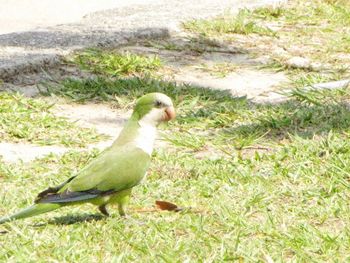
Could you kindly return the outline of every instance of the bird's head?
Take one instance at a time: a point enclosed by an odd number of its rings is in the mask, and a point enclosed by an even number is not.
[[[172,101],[169,97],[164,94],[160,93],[150,93],[143,96],[138,99],[134,108],[133,116],[139,121],[148,125],[152,125],[156,126],[162,122],[165,122],[174,119],[176,115],[174,107]]]

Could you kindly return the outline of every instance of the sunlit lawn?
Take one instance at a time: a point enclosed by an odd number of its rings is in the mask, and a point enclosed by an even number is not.
[[[156,149],[146,182],[135,188],[127,218],[120,218],[115,209],[109,218],[99,215],[95,207],[88,205],[63,209],[29,219],[0,225],[0,261],[9,262],[206,262],[238,261],[245,262],[346,262],[350,260],[349,206],[350,168],[350,92],[347,88],[331,91],[309,91],[295,90],[289,94],[291,100],[277,105],[260,105],[252,103],[245,98],[233,98],[228,93],[173,83],[151,75],[163,65],[154,57],[140,59],[128,53],[127,58],[107,50],[107,54],[91,53],[77,63],[100,76],[92,79],[67,79],[59,85],[48,87],[47,95],[52,94],[83,103],[98,102],[108,103],[114,107],[129,108],[137,97],[149,92],[163,92],[173,98],[178,114],[176,121],[160,128],[166,147]],[[8,164],[0,161],[0,215],[10,213],[31,204],[37,193],[48,186],[53,186],[63,181],[97,155],[99,151],[84,152],[76,150],[60,156],[52,155],[27,163]],[[80,136],[88,138],[84,145],[96,139],[95,131],[82,130],[62,119],[55,119],[48,106],[39,98],[28,100],[18,95],[12,97],[3,93],[4,97],[20,104],[16,107],[6,106],[13,112],[10,116],[0,112],[0,117],[9,123],[0,133],[1,138],[23,142],[65,144],[63,133],[69,131],[71,135],[69,143],[80,147]],[[181,212],[143,211],[154,206],[155,200],[167,200],[185,209]],[[41,123],[45,115],[50,119],[43,123],[53,123],[38,130],[28,119]],[[15,123],[28,129],[19,140]],[[58,121],[68,130],[63,132],[54,128]],[[137,63],[145,64],[148,72],[138,71]],[[127,63],[115,68],[122,71],[114,71],[115,63]],[[47,138],[55,138],[53,142]]]

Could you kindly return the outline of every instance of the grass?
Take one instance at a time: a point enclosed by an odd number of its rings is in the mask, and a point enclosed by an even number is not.
[[[338,59],[343,54],[348,52],[350,47],[350,43],[345,36],[349,35],[350,18],[349,7],[349,2],[343,1],[334,2],[318,0],[308,1],[308,2],[296,0],[291,2],[288,8],[281,10],[281,7],[273,8],[260,8],[251,12],[251,16],[259,20],[264,19],[268,19],[273,23],[278,23],[280,30],[277,31],[279,38],[276,42],[277,46],[281,46],[292,55],[297,56],[302,56],[324,64],[328,63],[338,67],[342,66],[344,62],[349,65],[349,61],[345,59]]]
[[[41,145],[53,145],[76,146],[83,147],[90,143],[96,142],[100,140],[101,136],[91,129],[77,127],[74,123],[70,122],[64,118],[55,116],[51,113],[50,109],[53,105],[49,104],[43,100],[26,98],[20,94],[16,94],[3,92],[0,95],[0,138],[2,141],[19,142],[28,142]]]
[[[188,32],[210,38],[248,51],[258,56],[269,54],[271,62],[266,66],[280,71],[282,70],[293,77],[312,72],[331,75],[336,79],[349,78],[350,61],[348,54],[350,50],[349,34],[350,22],[350,1],[338,1],[316,0],[309,1],[295,0],[288,2],[287,6],[262,7],[252,10],[242,10],[236,15],[228,14],[211,19],[194,20],[184,23],[184,27]],[[295,70],[291,68],[287,61],[292,57],[302,57],[310,60],[310,67],[302,68]]]
[[[346,261],[350,259],[348,197],[350,166],[350,144],[348,138],[350,131],[350,113],[346,105],[350,95],[348,90],[295,92],[291,96],[291,101],[281,105],[252,105],[243,98],[232,99],[226,93],[161,82],[156,85],[152,81],[152,85],[136,86],[140,89],[119,90],[115,95],[131,102],[134,94],[147,92],[155,86],[173,96],[180,117],[166,129],[171,131],[169,138],[172,146],[155,152],[146,184],[136,187],[130,208],[130,219],[119,219],[115,209],[112,218],[105,218],[95,215],[96,209],[88,205],[65,209],[24,221],[20,221],[2,226],[0,259],[7,262],[24,261],[29,258],[34,261],[70,261],[89,262],[116,261],[126,262],[138,260],[167,262],[180,261],[265,261],[269,258],[278,261],[318,262],[323,261]],[[30,163],[13,165],[0,163],[2,214],[30,204],[36,193],[48,186],[63,181],[97,155],[97,151],[84,153],[72,151],[62,156],[51,155]],[[153,206],[155,200],[167,200],[191,209],[181,213],[162,212],[142,213],[136,209]],[[201,157],[195,154],[210,145],[223,153],[214,159],[211,153]],[[243,144],[242,149],[234,150],[235,145]],[[260,148],[262,142],[267,150]],[[220,137],[225,134],[225,141]]]
[[[134,74],[148,74],[157,70],[162,66],[160,59],[156,56],[144,56],[135,54],[128,52],[117,52],[112,50],[108,51],[96,49],[90,49],[83,52],[78,53],[73,57],[73,62],[77,64],[82,68],[98,74],[105,74],[113,76],[127,75]]]
[[[190,132],[196,135],[196,140],[205,141],[211,147],[222,149],[221,144],[227,145],[225,152],[230,152],[247,147],[261,147],[254,142],[261,142],[262,135],[266,144],[277,141],[281,138],[287,138],[290,132],[297,132],[306,136],[310,136],[315,133],[320,133],[328,125],[328,132],[332,127],[347,128],[349,120],[348,112],[342,103],[328,102],[325,97],[346,99],[349,95],[347,89],[335,92],[322,93],[312,101],[316,102],[312,106],[299,102],[301,95],[294,100],[277,106],[265,105],[252,105],[244,98],[233,99],[228,92],[220,92],[187,85],[180,85],[175,83],[149,78],[135,78],[128,79],[108,79],[102,78],[82,80],[68,79],[62,85],[52,92],[63,96],[67,95],[77,101],[101,100],[113,103],[122,108],[129,108],[133,103],[134,99],[146,93],[155,92],[162,92],[172,97],[177,107],[179,115],[176,121],[176,129],[184,131],[191,129],[207,131],[203,133]],[[218,135],[208,139],[208,131]],[[197,142],[193,148],[199,149]],[[180,132],[180,138],[184,135]],[[172,141],[179,141],[178,138]],[[295,92],[293,96],[298,96]]]
[[[305,87],[320,83],[324,83],[334,81],[341,79],[341,75],[340,77],[339,74],[329,73],[324,74],[315,72],[303,73],[305,72],[301,72],[296,75],[298,76],[293,76],[293,75],[290,77],[293,82],[294,87],[299,88]]]
[[[49,87],[48,92],[53,93],[73,99],[75,101],[87,101],[92,100],[124,102],[121,106],[130,105],[136,98],[141,96],[146,93],[155,92],[161,92],[171,95],[176,102],[187,104],[187,103],[191,103],[190,107],[198,101],[198,94],[203,94],[202,100],[209,100],[212,96],[219,99],[224,98],[231,98],[227,92],[219,93],[206,89],[200,88],[198,93],[198,87],[191,86],[185,84],[183,85],[172,82],[152,78],[148,76],[143,78],[138,77],[128,78],[127,79],[121,78],[112,79],[108,78],[100,77],[92,79],[85,79],[81,80],[77,79],[67,79],[58,86],[53,87]],[[186,101],[185,98],[192,98]]]
[[[336,67],[334,71],[321,72],[287,69],[281,62],[281,70],[290,72],[295,89],[288,93],[289,101],[275,105],[254,104],[244,97],[234,98],[227,92],[179,84],[134,71],[115,74],[106,67],[110,58],[98,55],[97,66],[104,65],[95,72],[89,61],[77,62],[97,74],[96,79],[67,79],[59,85],[48,87],[47,93],[62,96],[77,102],[102,101],[116,107],[130,109],[137,97],[150,92],[163,92],[173,99],[178,115],[176,120],[160,128],[168,147],[155,150],[146,182],[135,188],[127,219],[119,218],[115,209],[111,218],[100,217],[94,207],[86,205],[64,209],[23,221],[18,221],[0,226],[0,261],[9,262],[33,261],[38,262],[135,262],[218,262],[227,261],[250,262],[344,262],[350,261],[350,213],[348,208],[350,164],[350,88],[331,90],[306,90],[300,88],[319,82],[334,80],[346,76],[346,67]],[[50,155],[29,163],[6,164],[0,160],[0,201],[0,215],[13,212],[30,204],[37,193],[47,187],[59,184],[81,168],[99,153],[95,150],[91,152],[71,151],[61,156]],[[334,14],[324,26],[347,25],[344,7],[348,2],[335,0],[315,1],[303,5],[297,0],[291,8],[258,9],[244,15],[244,23],[251,20],[261,27],[260,20],[282,23],[281,28],[292,30],[288,40],[292,40],[298,32],[302,40],[315,26],[314,36],[329,37],[328,30],[320,31],[327,15]],[[139,212],[140,208],[151,208],[156,200],[167,200],[187,209],[181,213],[163,212]],[[277,31],[278,38],[248,31],[256,37],[280,42],[288,31]],[[323,50],[319,55],[327,59],[338,54],[335,47],[327,53]],[[206,31],[202,34],[218,37],[218,31]],[[313,45],[307,45],[311,55],[318,52]],[[197,28],[200,33],[200,26],[206,25],[201,20]],[[168,45],[163,48],[174,49],[179,47]]]
[[[253,34],[273,36],[275,35],[274,31],[265,26],[262,26],[250,19],[250,10],[240,10],[238,14],[234,16],[235,15],[228,14],[209,20],[204,19],[198,20],[194,20],[183,23],[183,27],[188,31],[200,34],[204,36],[216,35],[225,34],[242,34],[244,35]]]

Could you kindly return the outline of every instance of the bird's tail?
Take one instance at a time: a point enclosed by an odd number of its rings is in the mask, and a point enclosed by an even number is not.
[[[40,204],[35,204],[20,211],[14,214],[0,218],[0,224],[11,221],[15,220],[29,217],[41,214],[47,212],[52,211],[61,207],[62,206],[61,204],[45,203],[38,203]]]

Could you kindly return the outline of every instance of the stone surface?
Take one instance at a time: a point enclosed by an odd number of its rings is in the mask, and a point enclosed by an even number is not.
[[[121,8],[127,6],[141,4],[150,4],[155,2],[158,0],[130,0],[126,1],[106,0],[52,0],[48,1],[28,0],[0,0],[0,34],[31,30],[41,27],[53,26],[58,24],[78,22],[80,20],[85,16],[93,12],[114,8]]]
[[[1,142],[0,145],[0,158],[6,162],[15,162],[19,160],[26,162],[28,162],[46,155],[52,153],[61,154],[68,150],[64,147],[56,146],[41,146],[29,144],[17,143],[13,143]]]
[[[157,49],[153,47],[143,47],[141,44],[136,46],[126,46],[120,49],[143,54],[148,55],[157,54],[164,62],[166,69],[173,73],[170,79],[179,83],[185,83],[194,85],[200,87],[229,91],[234,96],[246,96],[253,101],[260,100],[260,96],[265,100],[267,94],[276,90],[276,88],[289,81],[283,72],[274,72],[260,69],[263,64],[259,58],[254,58],[248,53],[236,52],[232,52],[233,46],[222,47],[219,49],[212,48],[205,52],[198,54],[185,49],[181,50],[173,50]],[[213,72],[211,69],[218,65],[224,65],[221,72],[220,67]],[[170,43],[179,45],[184,43],[179,42],[175,39]],[[222,73],[225,69],[225,64],[232,70]],[[160,75],[169,75],[168,71],[166,73]]]
[[[292,57],[286,61],[286,65],[291,68],[294,68],[307,69],[311,68],[311,61],[309,59],[301,57]]]
[[[114,47],[143,38],[164,38],[179,34],[179,26],[180,22],[188,19],[214,16],[227,10],[238,11],[239,8],[281,1],[277,0],[248,0],[244,1],[232,0],[207,0],[201,1],[177,0],[166,2],[158,0],[141,1],[131,0],[132,5],[117,8],[88,14],[76,21],[85,12],[83,8],[72,16],[68,15],[58,19],[73,19],[74,23],[45,27],[36,28],[36,22],[40,23],[40,19],[27,27],[26,31],[2,34],[0,25],[0,78],[6,82],[1,89],[11,89],[19,91],[29,96],[35,96],[38,91],[35,85],[43,81],[59,81],[63,76],[84,77],[82,72],[61,65],[61,58],[73,51],[83,48],[96,46],[107,47]],[[163,51],[153,48],[146,50],[143,46],[139,52],[144,52],[160,54],[167,58],[170,66],[179,68],[173,76],[175,81],[189,82],[205,87],[217,89],[229,89],[233,95],[247,95],[251,97],[258,96],[263,92],[272,90],[273,86],[284,79],[283,75],[272,75],[266,72],[245,68],[229,74],[223,78],[218,78],[192,67],[193,63],[203,63],[212,64],[224,62],[247,66],[256,63],[250,59],[248,55],[227,47],[220,48],[214,52],[210,51],[204,53],[201,58],[187,54],[174,54],[169,51]],[[130,112],[112,109],[105,105],[90,104],[82,105],[77,104],[71,105],[58,103],[54,110],[57,115],[66,117],[84,127],[91,127],[96,128],[98,132],[109,135],[111,139],[95,144],[89,145],[89,149],[94,148],[105,149],[117,137]],[[0,154],[5,161],[14,162],[18,160],[29,161],[50,153],[62,154],[70,149],[58,146],[39,146],[27,144],[0,143]],[[159,146],[167,143],[159,139],[156,144]],[[52,17],[48,24],[55,23],[56,18]],[[49,75],[45,70],[50,68]],[[83,0],[91,4],[91,0]],[[111,1],[103,0],[105,4]]]
[[[103,150],[111,145],[118,136],[127,120],[131,114],[130,110],[127,111],[115,109],[103,104],[96,104],[92,103],[82,104],[64,104],[58,103],[53,107],[53,112],[55,115],[64,117],[82,127],[93,128],[98,132],[109,136],[108,139],[88,145],[86,149],[82,148],[70,148],[62,146],[41,146],[28,143],[20,143],[0,142],[0,160],[7,162],[16,162],[20,161],[27,162],[33,161],[34,159],[43,157],[51,153],[54,154],[63,154],[70,150],[90,150],[96,148],[100,150]],[[161,139],[161,133],[154,144],[156,148],[164,147],[168,144]]]
[[[30,28],[24,31],[9,33],[0,35],[0,79],[10,81],[21,72],[33,72],[46,68],[56,66],[62,56],[75,50],[88,47],[99,46],[109,47],[124,44],[131,40],[148,37],[153,38],[166,37],[173,31],[177,31],[180,23],[184,20],[214,16],[228,10],[236,11],[240,8],[279,2],[281,0],[247,0],[243,1],[233,0],[204,0],[142,1],[133,0],[131,5],[122,5],[118,8],[86,14],[81,20],[72,23],[36,28]],[[15,1],[1,0],[2,12],[6,12],[4,5],[16,9],[23,1]],[[32,1],[31,8],[25,9],[29,17],[37,11],[36,5],[38,1]],[[77,15],[73,15],[74,19],[91,10],[82,8]],[[62,7],[66,7],[63,1],[52,1]],[[47,5],[41,1],[39,7]],[[31,21],[36,20],[37,16],[32,16]],[[70,12],[64,8],[61,13]],[[75,1],[70,1],[69,6],[73,5]],[[101,3],[110,3],[110,1],[104,0]],[[24,8],[18,7],[19,13]],[[86,3],[97,3],[90,0]],[[54,8],[59,10],[59,6]],[[47,10],[44,8],[39,10]]]
[[[227,90],[234,96],[246,96],[250,99],[255,100],[256,97],[262,96],[268,92],[273,91],[277,85],[283,82],[287,81],[287,79],[283,73],[274,73],[255,70],[248,69],[244,69],[230,74],[223,78],[214,78],[208,74],[193,74],[193,72],[183,72],[175,76],[175,80],[181,82],[189,83],[195,85],[209,88],[214,89],[223,90]]]
[[[127,111],[115,110],[108,106],[103,104],[87,103],[89,104],[56,104],[53,110],[54,115],[65,117],[82,127],[95,128],[99,133],[114,137],[119,133],[122,127],[127,120],[131,114],[131,111]]]

